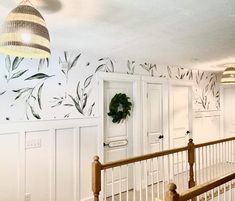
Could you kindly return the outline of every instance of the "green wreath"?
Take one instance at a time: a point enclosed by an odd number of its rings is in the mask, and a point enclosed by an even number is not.
[[[130,97],[129,97],[125,94],[121,93],[117,93],[112,99],[109,106],[109,111],[108,115],[112,117],[113,118],[112,121],[114,123],[120,123],[122,119],[123,120],[127,118],[127,116],[130,116],[130,114],[132,103],[129,101]]]

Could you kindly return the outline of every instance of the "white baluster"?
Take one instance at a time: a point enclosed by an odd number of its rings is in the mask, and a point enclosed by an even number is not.
[[[176,177],[177,181],[177,185],[179,186],[179,189],[182,189],[182,186],[180,186],[179,179],[179,156],[177,151],[176,156],[176,175],[177,173]]]
[[[113,171],[114,173],[114,168],[112,168],[111,171],[112,187],[112,201],[114,201],[114,175]]]
[[[184,176],[183,163],[183,150],[181,153],[181,170],[182,174],[181,172],[182,178],[181,177],[182,184],[182,190],[184,190]]]
[[[163,195],[163,200],[165,200],[165,170],[164,165],[165,159],[164,161],[164,157],[165,156],[161,157],[162,161],[162,171],[163,175],[162,173],[163,177],[163,189],[162,187],[163,193],[162,191]],[[168,173],[168,175],[169,175],[169,174]]]
[[[160,158],[156,158],[157,160],[157,196],[160,200],[160,175],[159,177],[160,172],[159,159]]]
[[[105,183],[104,188],[104,199],[107,200],[107,191],[106,193],[107,189],[107,178],[106,173],[107,175],[107,170],[104,170],[104,175],[103,173],[104,181],[104,185]]]
[[[146,196],[145,194],[146,198],[146,201],[148,201],[148,173],[147,164],[148,166],[147,160],[144,161],[144,165],[145,179],[145,192]]]
[[[151,179],[151,200],[154,201],[154,172],[153,163],[153,159],[150,160],[150,165]]]
[[[201,172],[201,155],[199,154],[201,154],[200,150],[202,149],[198,148],[198,177],[197,181],[199,185],[201,182],[201,175],[202,177]]]
[[[136,201],[136,174],[137,176],[136,171],[136,163],[134,163],[133,166],[133,184],[134,182],[133,187],[133,201]]]
[[[126,173],[127,177],[126,175],[126,201],[129,201],[129,165],[127,165],[126,168],[127,172]]]
[[[140,187],[140,201],[142,201],[142,176],[141,178],[142,172],[142,164],[140,160],[139,164],[140,162],[140,175],[139,173],[140,177],[140,181],[139,179],[140,183],[140,185],[139,183]]]
[[[122,195],[122,166],[119,166],[119,201],[121,201]]]

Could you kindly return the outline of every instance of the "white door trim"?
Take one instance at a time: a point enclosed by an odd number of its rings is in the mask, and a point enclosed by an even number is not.
[[[162,103],[162,113],[163,115],[162,124],[164,138],[163,143],[163,148],[166,149],[169,147],[169,132],[168,116],[163,114],[168,114],[168,80],[164,78],[159,78],[147,76],[142,76],[142,116],[141,120],[142,124],[142,130],[141,130],[143,142],[143,154],[147,153],[147,149],[146,147],[148,144],[147,139],[148,141],[147,134],[147,85],[150,84],[158,84],[162,85],[162,102],[164,102],[165,104]]]
[[[98,110],[99,118],[98,147],[100,159],[103,163],[104,159],[104,149],[103,145],[104,139],[104,82],[107,81],[113,81],[117,82],[119,81],[124,82],[128,82],[132,83],[133,89],[133,97],[134,101],[133,114],[133,155],[140,155],[141,153],[141,148],[140,150],[141,145],[140,118],[140,76],[136,75],[132,75],[115,73],[110,73],[98,72],[96,75],[97,85],[98,83],[97,96]]]
[[[172,121],[173,117],[172,114],[173,114],[171,110],[172,110],[170,95],[171,97],[171,87],[174,86],[183,86],[190,87],[191,89],[190,93],[191,98],[190,105],[189,107],[191,108],[190,113],[190,126],[189,124],[191,135],[190,137],[193,138],[193,125],[194,113],[193,102],[194,98],[193,93],[193,88],[194,84],[193,81],[177,80],[170,80],[169,83],[169,101],[168,99],[169,107],[169,120],[168,118],[169,124],[169,146],[172,146],[171,134],[173,129],[172,128]]]

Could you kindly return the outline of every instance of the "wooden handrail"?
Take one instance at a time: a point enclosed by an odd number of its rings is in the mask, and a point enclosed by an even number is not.
[[[225,142],[233,140],[235,140],[235,137],[229,137],[231,138],[226,138],[219,140],[212,141],[198,144],[195,144],[195,148],[199,148],[202,147],[216,144]]]
[[[192,139],[189,140],[188,146],[172,149],[153,153],[140,156],[133,157],[116,161],[114,161],[102,164],[99,162],[99,158],[97,155],[94,159],[92,166],[92,188],[94,196],[94,200],[97,201],[99,200],[99,194],[101,190],[101,171],[104,170],[134,163],[147,160],[154,158],[161,157],[168,155],[173,154],[184,151],[188,151],[189,176],[188,187],[191,188],[195,186],[196,182],[194,176],[195,154],[195,149],[198,148],[212,145],[229,141],[235,140],[235,137],[230,137],[232,138],[227,138],[219,140],[204,143],[198,144],[194,144]]]
[[[131,158],[114,161],[109,162],[101,165],[101,169],[103,170],[116,167],[133,163],[141,161],[146,160],[157,157],[159,157],[184,151],[188,150],[188,146],[184,146],[186,147],[182,147],[173,149],[166,150],[159,152],[152,153],[150,154],[146,154],[141,156],[131,157]],[[198,144],[194,144],[194,148],[198,148],[200,147],[207,146],[224,142],[228,141],[235,140],[235,137],[230,137],[232,138],[227,138],[219,140],[209,142]]]
[[[179,152],[186,151],[188,150],[188,146],[184,146],[186,147],[177,148],[153,153],[140,156],[128,158],[129,159],[118,160],[113,162],[109,162],[101,165],[101,169],[103,170],[116,167],[133,163],[146,160],[153,158],[159,157],[167,155],[172,154]]]
[[[194,198],[217,187],[222,185],[234,179],[235,179],[235,172],[232,173],[228,174],[227,174],[221,177],[199,185],[191,188],[184,192],[185,193],[178,194],[176,190],[177,188],[175,184],[169,184],[169,190],[166,194],[166,198],[165,201],[186,201]]]

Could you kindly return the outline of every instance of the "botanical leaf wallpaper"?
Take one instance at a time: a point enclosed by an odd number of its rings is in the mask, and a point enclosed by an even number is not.
[[[0,58],[1,69],[0,74],[0,104],[1,106],[0,121],[13,121],[26,120],[49,119],[58,119],[97,116],[96,101],[95,103],[96,86],[94,76],[96,72],[114,72],[130,74],[146,75],[169,79],[191,80],[194,84],[194,111],[218,110],[220,107],[220,94],[218,84],[217,75],[213,73],[194,70],[179,67],[165,66],[161,67],[156,64],[145,62],[138,62],[134,60],[118,60],[107,57],[100,57],[90,56],[78,51],[61,51],[52,55],[50,59],[43,59],[37,60],[1,55]]]

